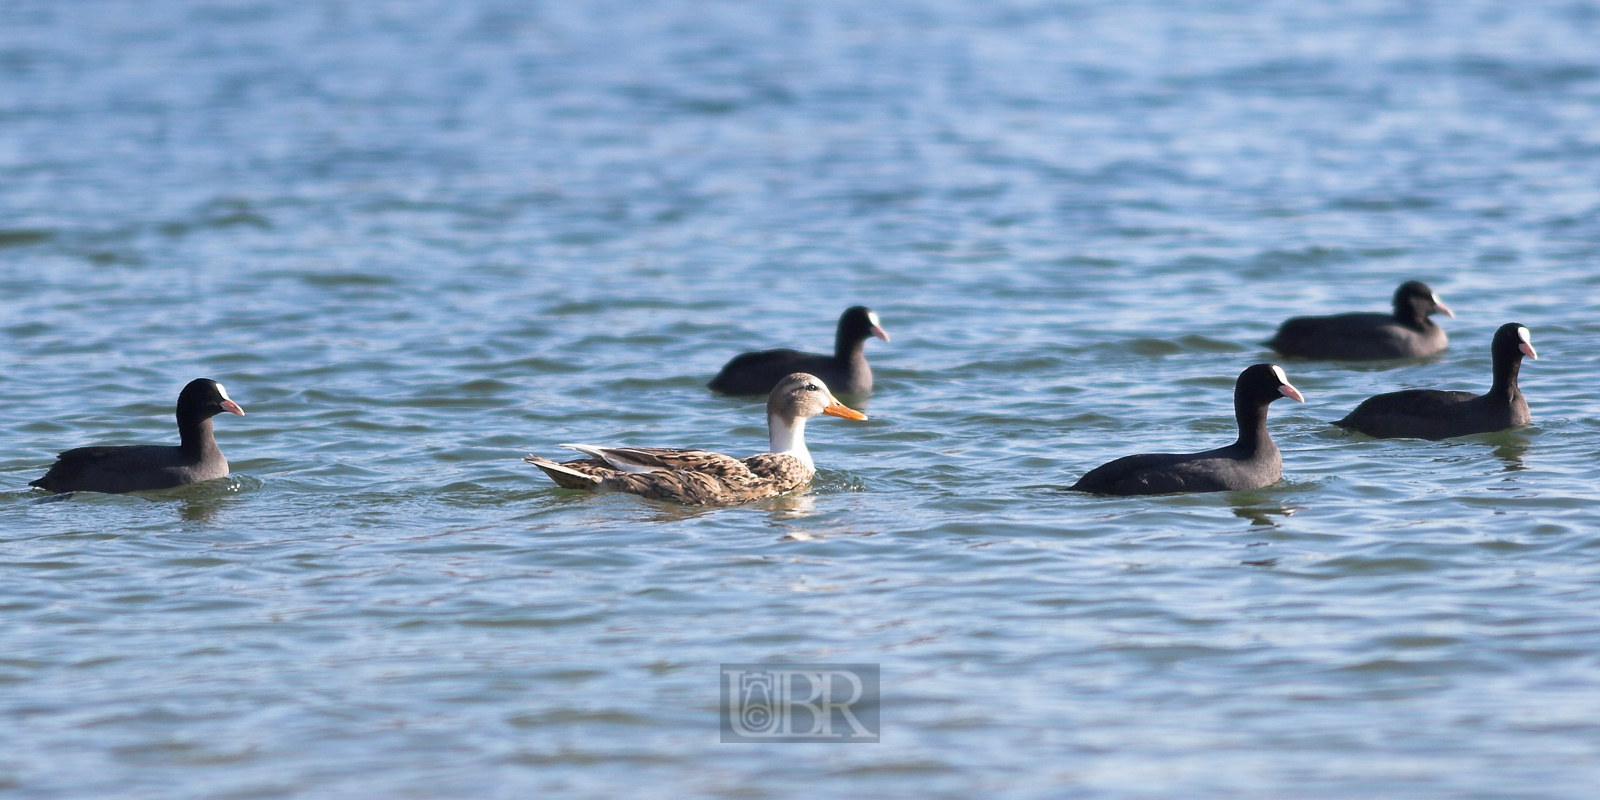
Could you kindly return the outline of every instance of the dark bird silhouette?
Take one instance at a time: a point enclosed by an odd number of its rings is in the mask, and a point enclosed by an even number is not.
[[[244,411],[229,397],[222,385],[210,379],[202,378],[190,382],[181,392],[175,409],[180,439],[180,445],[91,446],[64,451],[45,475],[29,484],[53,492],[89,491],[111,493],[166,489],[227,476],[230,467],[214,439],[212,417],[224,411],[243,416]]]
[[[1310,359],[1355,361],[1394,359],[1427,356],[1443,351],[1448,346],[1448,338],[1443,329],[1429,318],[1435,313],[1442,313],[1453,318],[1454,314],[1427,285],[1417,281],[1408,281],[1397,289],[1393,299],[1393,314],[1351,313],[1328,316],[1298,317],[1285,321],[1266,344],[1283,355]]]
[[[1531,418],[1528,406],[1517,383],[1523,356],[1537,360],[1528,329],[1518,323],[1507,323],[1497,330],[1492,342],[1493,381],[1488,393],[1481,395],[1461,391],[1409,390],[1377,395],[1364,400],[1355,410],[1334,424],[1378,438],[1418,438],[1434,440],[1497,431],[1530,423]]]
[[[779,349],[741,354],[728,362],[707,386],[714,391],[737,395],[766,395],[788,375],[801,372],[817,376],[835,391],[844,394],[859,394],[871,391],[873,383],[872,373],[864,353],[865,339],[874,336],[888,342],[891,338],[882,327],[876,313],[862,305],[848,308],[841,316],[837,329],[834,355],[812,354],[790,349]]]
[[[1134,455],[1117,459],[1093,469],[1077,481],[1072,490],[1109,495],[1139,495],[1250,490],[1272,485],[1282,477],[1282,464],[1280,452],[1270,437],[1266,423],[1269,404],[1283,396],[1303,403],[1302,394],[1289,383],[1281,367],[1263,363],[1246,368],[1235,382],[1234,403],[1240,434],[1234,443],[1214,450],[1184,454],[1161,453]]]

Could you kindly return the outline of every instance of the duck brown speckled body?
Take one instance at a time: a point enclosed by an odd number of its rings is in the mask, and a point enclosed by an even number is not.
[[[773,390],[767,404],[770,452],[741,459],[704,450],[633,447],[602,447],[578,444],[563,445],[592,457],[561,463],[533,454],[523,457],[564,488],[598,491],[621,491],[652,499],[699,506],[732,506],[776,496],[803,487],[813,476],[816,468],[803,439],[806,419],[824,414],[859,420],[866,416],[839,403],[820,379],[802,372],[786,376]]]

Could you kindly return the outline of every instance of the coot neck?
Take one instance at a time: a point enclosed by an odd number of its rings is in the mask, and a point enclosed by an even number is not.
[[[187,455],[198,457],[209,451],[218,450],[214,436],[212,419],[208,417],[197,419],[178,417],[181,450]]]
[[[1494,380],[1488,394],[1490,398],[1511,402],[1520,395],[1518,380],[1522,358],[1520,351],[1513,353],[1497,349],[1493,360]]]
[[[858,362],[865,362],[864,350],[866,337],[854,334],[841,324],[836,335],[835,355],[836,361],[843,365],[848,365]]]
[[[1252,455],[1264,448],[1275,448],[1267,428],[1267,418],[1270,401],[1262,401],[1243,396],[1235,395],[1235,412],[1239,427],[1239,437],[1235,446],[1243,449]]]
[[[1407,302],[1396,305],[1394,312],[1394,316],[1397,322],[1406,327],[1421,332],[1425,332],[1433,325],[1427,313],[1412,303]]]

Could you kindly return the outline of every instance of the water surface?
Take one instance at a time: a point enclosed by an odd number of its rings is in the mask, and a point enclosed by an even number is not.
[[[1595,509],[1600,420],[1594,314],[1600,284],[1600,8],[1592,3],[641,2],[20,3],[0,6],[0,397],[0,790],[21,797],[1161,797],[1589,797],[1600,774],[1600,514]],[[869,303],[895,338],[868,346],[879,380],[866,423],[820,420],[807,431],[821,470],[809,494],[716,512],[559,491],[518,457],[568,441],[705,446],[745,454],[765,444],[760,403],[709,395],[702,386],[733,353],[763,346],[827,347],[841,309]],[[1212,448],[1232,437],[1230,385],[1283,317],[1382,307],[1406,278],[1427,280],[1457,311],[1449,353],[1426,362],[1361,366],[1284,362],[1309,402],[1272,408],[1286,478],[1258,493],[1101,500],[1061,491],[1089,467],[1130,452]],[[718,662],[879,662],[886,692],[882,744],[849,748],[717,744]],[[218,420],[232,478],[161,495],[48,498],[26,488],[60,450],[93,442],[169,440],[177,389],[200,374],[222,380],[250,415]],[[1531,327],[1541,358],[1523,369],[1533,427],[1442,443],[1352,439],[1327,425],[1372,393],[1406,387],[1486,388],[1492,330],[1513,319]]]

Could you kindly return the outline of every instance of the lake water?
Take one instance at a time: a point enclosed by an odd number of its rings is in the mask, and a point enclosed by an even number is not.
[[[0,795],[33,798],[496,797],[1583,798],[1600,782],[1600,321],[1600,7],[1593,2],[512,2],[22,2],[0,6]],[[769,346],[827,349],[839,311],[856,302],[875,307],[895,340],[867,345],[879,381],[864,423],[822,419],[809,428],[820,471],[809,494],[712,512],[559,490],[519,457],[566,441],[704,446],[747,455],[766,445],[759,402],[711,396],[702,385],[735,352]],[[1444,357],[1364,367],[1284,361],[1307,402],[1272,407],[1285,480],[1258,492],[1111,500],[1063,492],[1086,469],[1127,452],[1200,450],[1232,440],[1231,384],[1279,320],[1297,314],[1380,309],[1406,278],[1426,279],[1458,313]],[[875,662],[884,685],[882,743],[853,746],[719,744],[718,663]],[[27,488],[60,450],[94,442],[172,441],[171,403],[186,380],[219,378],[249,415],[217,420],[230,479],[155,496],[47,496]],[[1405,387],[1486,388],[1490,333],[1508,320],[1528,325],[1542,359],[1522,369],[1533,427],[1441,443],[1352,439],[1328,425],[1369,394]]]

